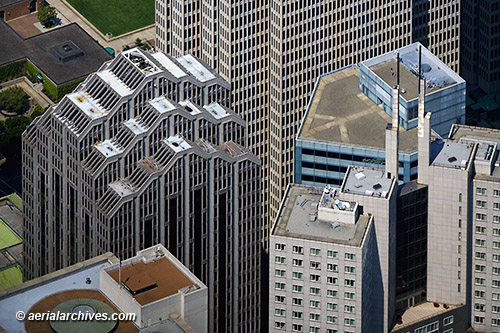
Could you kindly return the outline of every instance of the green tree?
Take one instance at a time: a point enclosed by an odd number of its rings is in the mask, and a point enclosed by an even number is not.
[[[38,18],[40,22],[44,27],[48,28],[54,25],[54,19],[57,18],[57,13],[54,7],[50,6],[45,6],[40,8],[39,9],[37,15]]]
[[[45,110],[44,109],[43,107],[38,104],[35,104],[34,109],[34,110],[30,116],[30,120],[32,121],[37,117],[43,114]]]
[[[0,110],[5,110],[19,114],[24,113],[29,107],[29,95],[25,93],[23,89],[19,87],[11,87],[0,92]]]

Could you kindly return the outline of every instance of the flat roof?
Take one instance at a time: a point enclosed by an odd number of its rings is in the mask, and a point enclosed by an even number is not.
[[[199,107],[195,105],[188,100],[183,100],[185,101],[180,101],[179,104],[184,107],[187,111],[194,115],[198,114],[202,112],[199,108]]]
[[[206,67],[190,54],[188,54],[181,57],[177,58],[177,61],[189,72],[197,79],[201,82],[205,82],[216,78],[216,76]]]
[[[304,239],[334,243],[359,247],[361,245],[370,220],[369,216],[360,215],[355,225],[349,224],[339,223],[334,227],[330,221],[321,221],[317,219],[313,222],[310,217],[317,213],[317,205],[320,201],[322,196],[324,187],[314,186],[309,186],[293,184],[288,187],[283,204],[280,210],[280,214],[272,231],[272,235]]]
[[[160,114],[166,112],[173,110],[176,108],[171,102],[164,97],[163,96],[150,100],[148,103],[157,110]]]
[[[169,138],[162,140],[176,153],[189,149],[192,146],[186,142],[180,135],[175,135],[177,136],[170,136]]]
[[[2,268],[0,268],[0,290],[4,290],[13,286],[20,285],[23,281],[23,276],[21,268],[19,264],[15,264],[8,267]]]
[[[134,135],[138,135],[147,132],[147,128],[146,128],[139,123],[136,118],[133,118],[123,122],[123,125],[127,127],[130,131],[134,133]]]
[[[461,168],[465,169],[469,162],[474,145],[455,142],[448,140],[442,140],[438,139],[431,142],[430,152],[431,154],[431,165],[436,166],[459,169]]]
[[[33,63],[47,76],[56,84],[60,85],[83,78],[98,70],[104,62],[112,59],[111,55],[86,32],[78,25],[74,23],[58,28],[54,28],[49,31],[24,40],[9,26],[7,22],[0,20],[0,36],[2,36],[2,52],[0,52],[0,66],[27,58]],[[60,44],[70,41],[82,51],[83,55],[65,62],[61,62],[50,52],[51,48]]]
[[[167,71],[171,73],[174,77],[179,78],[183,77],[187,75],[176,63],[167,56],[161,52],[157,52],[157,53],[152,54],[152,57],[156,59]]]
[[[214,118],[219,119],[223,118],[229,115],[229,113],[219,104],[215,102],[216,103],[214,103],[207,105],[204,106],[204,109],[208,111]]]
[[[98,72],[95,74],[97,75],[116,92],[122,97],[127,96],[133,93],[133,91],[110,70],[106,69]]]
[[[402,316],[402,324],[396,324],[391,331],[392,332],[411,326],[425,319],[431,318],[440,314],[454,310],[460,307],[466,305],[447,305],[448,309],[444,308],[444,304],[438,303],[429,302],[425,302],[416,306],[408,308],[403,312]],[[434,306],[434,304],[438,304],[438,307]]]
[[[87,115],[90,120],[98,119],[106,114],[106,111],[102,109],[100,105],[93,98],[88,95],[84,95],[83,92],[75,92],[66,95],[75,105]]]
[[[136,190],[132,183],[127,180],[123,180],[121,179],[109,184],[108,186],[112,189],[118,194],[122,197],[132,194]]]
[[[119,154],[121,152],[120,151],[109,139],[96,144],[95,145],[96,149],[103,155],[106,157],[111,157]]]
[[[484,147],[489,143],[496,144],[496,150],[497,150],[500,145],[500,130],[496,129],[454,124],[450,132],[450,139],[461,142],[478,142],[482,143],[479,148],[476,154],[475,159],[486,161],[484,158]],[[475,178],[477,179],[500,182],[500,167],[495,166],[495,164],[499,162],[499,156],[498,151],[494,152],[493,153],[493,158],[496,158],[495,162],[492,173],[490,175],[486,174],[476,173]]]
[[[0,250],[2,250],[16,245],[22,243],[22,240],[20,236],[15,233],[0,217]]]
[[[350,166],[345,176],[343,185],[341,189],[343,193],[346,193],[386,198],[390,191],[395,178],[388,179],[385,175],[385,171],[380,169],[376,169]]]
[[[422,74],[426,82],[426,94],[434,92],[443,89],[456,83],[464,83],[465,81],[445,64],[418,42],[399,49],[393,52],[389,52],[365,61],[360,64],[366,66],[391,87],[397,86],[397,57],[396,52],[400,53],[400,88],[406,91],[401,97],[408,101],[412,100],[418,97],[418,90],[419,84],[418,80],[419,46],[421,46],[422,52]]]
[[[150,288],[150,289],[133,296],[140,305],[145,305],[175,294],[181,289],[187,287],[192,288],[194,283],[167,258],[164,257],[160,259],[146,263],[141,261],[128,266],[122,267],[121,277],[122,283],[132,290],[139,291]],[[107,273],[118,283],[119,281],[119,268]]]
[[[392,122],[392,118],[360,91],[359,86],[360,71],[355,65],[332,73],[320,78],[298,134],[298,138],[302,139],[344,144],[381,149],[385,149],[385,131],[387,124]],[[399,143],[400,152],[417,152],[417,128],[406,130],[400,126]]]

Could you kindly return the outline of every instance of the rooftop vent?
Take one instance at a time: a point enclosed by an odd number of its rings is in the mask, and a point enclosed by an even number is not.
[[[449,156],[448,161],[449,163],[453,163],[453,162],[457,161],[457,158],[454,156],[450,157]]]
[[[376,183],[378,184],[373,185],[373,189],[377,190],[383,187],[382,186],[380,183]]]

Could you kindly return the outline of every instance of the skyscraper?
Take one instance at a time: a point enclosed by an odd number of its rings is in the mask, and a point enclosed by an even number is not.
[[[500,95],[500,43],[499,39],[500,29],[500,0],[494,0],[476,1],[470,0],[461,1],[463,6],[461,46],[462,59],[460,68],[461,74],[471,85],[478,86],[489,94],[496,95]],[[500,101],[500,96],[498,96],[496,101]]]
[[[248,146],[263,162],[262,182],[264,228],[268,230],[271,223],[276,216],[282,195],[288,183],[293,182],[294,140],[316,79],[319,75],[396,49],[419,40],[454,70],[458,72],[459,60],[459,36],[460,0],[442,2],[416,1],[318,1],[310,2],[256,1],[247,2],[241,1],[196,1],[156,0],[156,43],[161,50],[174,56],[190,53],[197,55],[215,69],[233,86],[233,109],[247,121]]]
[[[105,64],[41,117],[36,119],[23,135],[23,196],[25,220],[25,267],[29,278],[42,275],[110,250],[122,259],[131,257],[137,251],[158,243],[162,244],[209,287],[209,331],[253,331],[259,329],[261,221],[260,216],[260,161],[244,147],[245,123],[229,109],[230,97],[227,83],[191,55],[173,59],[161,53],[148,54],[136,48],[122,53],[112,61]]]

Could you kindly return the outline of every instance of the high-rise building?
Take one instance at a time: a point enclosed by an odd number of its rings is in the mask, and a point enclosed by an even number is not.
[[[353,65],[322,75],[318,79],[295,141],[295,183],[317,185],[326,184],[339,186],[349,165],[377,168],[385,163],[385,142],[383,133],[392,116],[392,102],[393,88],[397,83],[397,72],[400,76],[399,117],[400,128],[399,141],[399,181],[407,182],[417,178],[418,164],[417,133],[418,75],[419,61],[425,69],[423,76],[426,81],[426,107],[437,119],[431,127],[436,135],[447,135],[453,123],[465,123],[465,81],[418,43],[410,45],[363,62],[359,66]],[[397,54],[399,54],[400,64],[398,71]]]
[[[497,95],[497,101],[500,101],[500,43],[499,39],[500,29],[500,0],[494,0],[477,1],[471,0],[464,0],[462,3],[462,18],[460,43],[461,55],[461,61],[460,70],[461,74],[471,85],[479,87],[489,94],[493,95]]]
[[[53,271],[107,251],[112,251],[122,259],[129,258],[137,251],[158,243],[163,245],[209,287],[209,331],[259,331],[261,222],[260,213],[260,161],[245,148],[245,122],[228,109],[230,98],[228,84],[191,55],[175,59],[160,53],[151,54],[134,49],[123,53],[104,65],[41,117],[36,119],[23,135],[23,191],[25,236],[25,265],[29,278]]]
[[[419,40],[456,72],[459,67],[459,35],[460,1],[431,2],[426,0],[412,1],[316,1],[308,3],[276,1],[217,1],[174,1],[156,0],[156,44],[161,50],[174,56],[190,53],[197,55],[220,73],[232,86],[234,110],[247,121],[248,146],[263,162],[262,186],[264,226],[267,230],[276,215],[287,184],[293,182],[294,140],[316,79],[321,74],[383,54]]]

